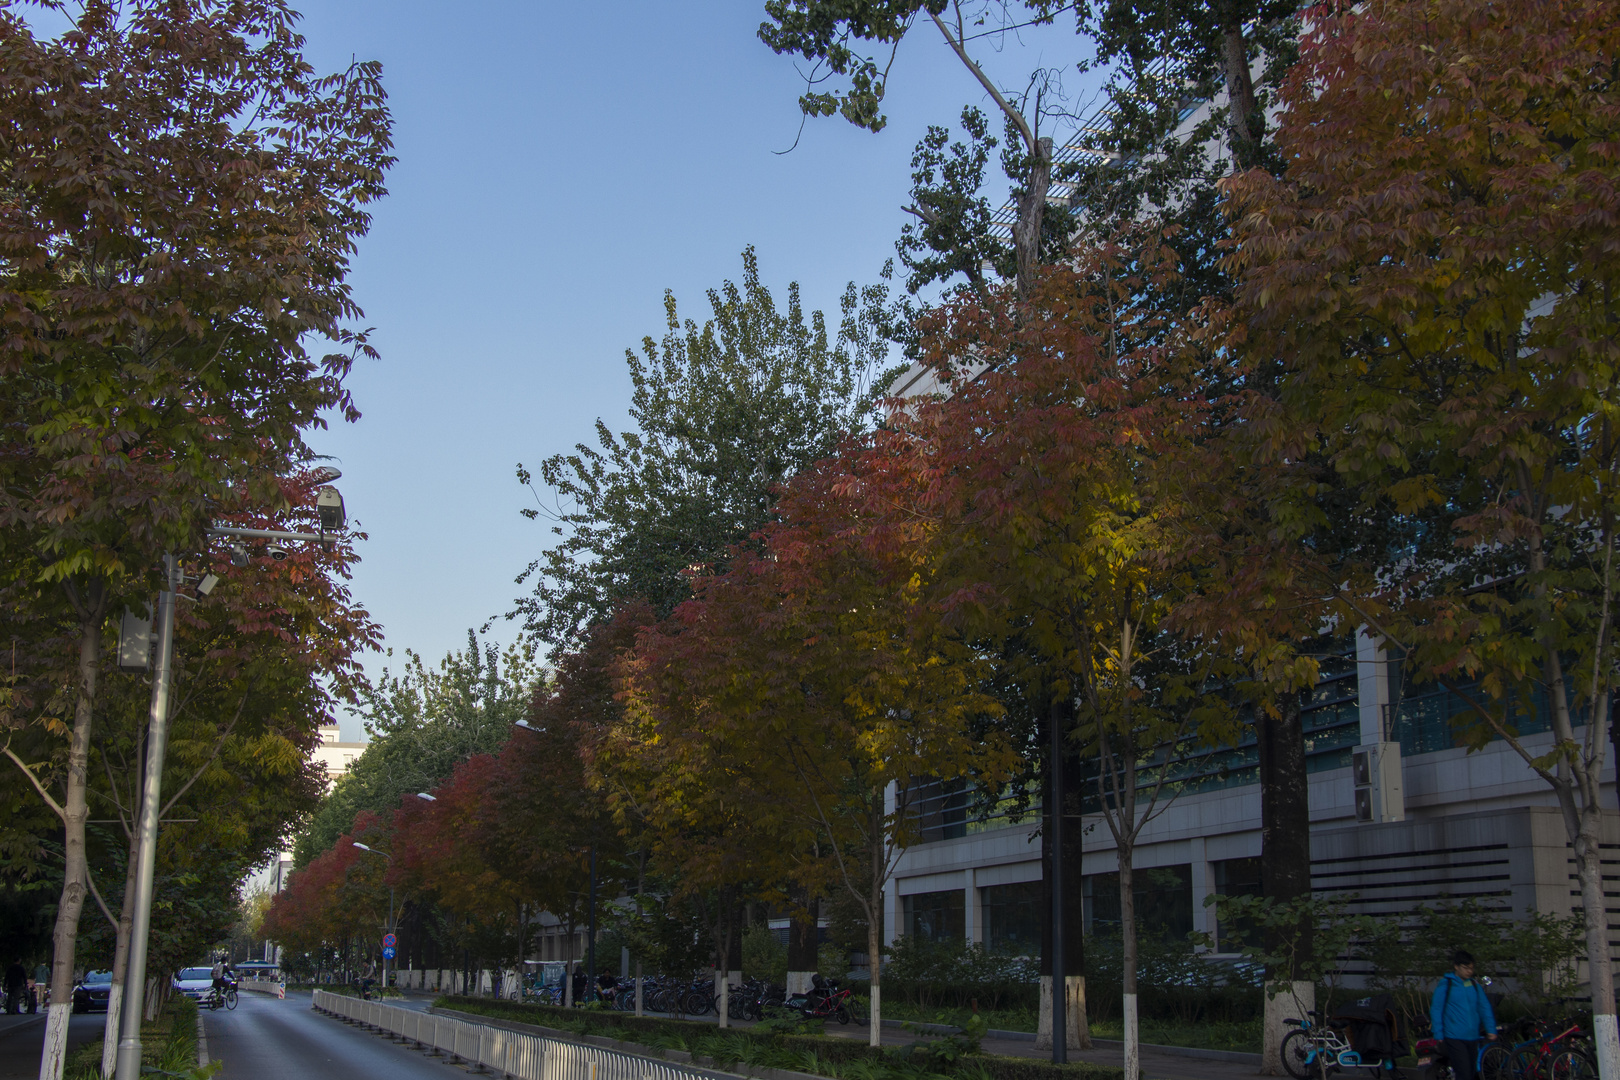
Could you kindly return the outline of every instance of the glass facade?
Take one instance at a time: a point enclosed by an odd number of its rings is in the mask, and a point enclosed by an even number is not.
[[[965,891],[961,889],[902,896],[902,931],[905,935],[928,941],[962,941],[965,937]]]
[[[989,952],[1007,955],[1039,956],[1042,932],[1042,883],[1037,881],[984,887],[979,890],[982,916],[982,940]]]
[[[1211,861],[1213,893],[1225,896],[1258,896],[1262,894],[1261,879],[1261,861],[1258,856]],[[1245,921],[1235,924],[1226,924],[1217,918],[1215,934],[1218,952],[1237,952],[1240,945],[1240,938],[1253,930]]]
[[[1134,903],[1139,939],[1154,938],[1171,941],[1184,941],[1193,928],[1192,880],[1190,863],[1136,870],[1134,874]],[[1086,933],[1105,936],[1119,934],[1121,916],[1119,876],[1117,872],[1085,876],[1083,887],[1084,906],[1083,912]]]
[[[965,781],[933,782],[916,785],[911,792],[909,814],[920,843],[936,842],[1021,825],[1032,829],[1038,827],[1042,803],[1037,785],[1023,790],[1009,785],[993,797],[985,790]]]

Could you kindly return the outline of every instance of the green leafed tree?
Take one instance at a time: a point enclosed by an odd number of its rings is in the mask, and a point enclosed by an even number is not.
[[[829,455],[842,433],[866,427],[874,417],[875,389],[887,384],[878,369],[886,355],[886,286],[846,287],[836,330],[819,310],[806,314],[795,282],[782,309],[763,282],[751,247],[743,252],[743,280],[708,292],[711,317],[702,323],[681,318],[673,293],[665,293],[666,326],[662,339],[644,338],[641,353],[625,352],[632,383],[631,430],[616,434],[598,420],[598,447],[578,444],[573,453],[552,455],[541,464],[538,480],[552,495],[525,516],[548,520],[559,540],[518,577],[520,583],[534,580],[534,593],[518,600],[508,618],[521,618],[526,631],[560,651],[580,644],[587,629],[627,601],[644,600],[663,616],[689,595],[687,572],[723,568],[729,548],[745,541],[771,517],[778,485],[810,463]],[[517,479],[534,489],[537,478],[520,464]]]

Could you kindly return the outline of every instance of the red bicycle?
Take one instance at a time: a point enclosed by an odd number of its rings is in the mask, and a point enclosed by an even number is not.
[[[811,992],[794,1001],[803,1017],[808,1020],[818,1020],[834,1019],[841,1024],[849,1024],[854,1021],[850,1005],[852,993],[849,989],[839,989],[836,983],[831,983],[818,975],[814,978]]]

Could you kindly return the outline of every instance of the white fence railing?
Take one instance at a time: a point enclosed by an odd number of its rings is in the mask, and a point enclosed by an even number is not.
[[[238,980],[238,986],[239,990],[256,992],[268,994],[280,998],[285,998],[285,984],[278,979],[250,977],[245,977]]]
[[[313,993],[315,1009],[349,1019],[414,1042],[419,1048],[434,1048],[469,1064],[484,1066],[498,1075],[528,1080],[688,1080],[709,1074],[634,1055],[521,1033],[318,990]]]

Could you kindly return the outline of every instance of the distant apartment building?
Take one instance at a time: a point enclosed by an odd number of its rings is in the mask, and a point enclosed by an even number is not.
[[[318,728],[321,740],[312,757],[323,765],[328,787],[349,769],[368,744],[364,742],[342,742],[340,726],[336,724],[325,724]],[[285,886],[287,877],[292,868],[293,853],[290,849],[280,853],[270,872],[270,887],[272,892],[280,892]]]

